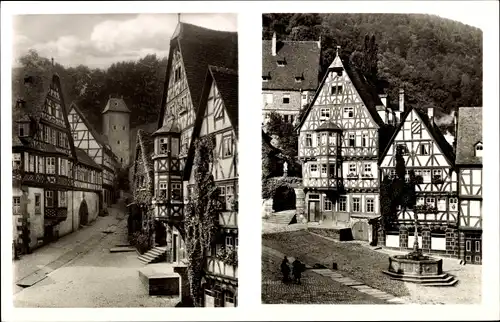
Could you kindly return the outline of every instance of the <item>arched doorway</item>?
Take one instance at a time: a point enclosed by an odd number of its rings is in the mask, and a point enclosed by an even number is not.
[[[87,204],[85,200],[83,200],[80,205],[79,211],[80,225],[87,225],[88,223],[88,208]]]
[[[276,212],[287,210],[291,210],[296,208],[296,197],[294,189],[290,187],[286,186],[280,186],[276,191],[273,197],[273,210]]]
[[[369,235],[369,230],[370,228],[367,222],[361,221],[357,221],[352,227],[352,233],[353,237],[355,240],[359,240],[368,241]]]

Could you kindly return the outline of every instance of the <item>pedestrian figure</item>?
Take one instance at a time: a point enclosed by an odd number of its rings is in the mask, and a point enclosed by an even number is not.
[[[300,278],[301,280],[301,274],[303,270],[303,265],[299,260],[297,257],[294,262],[292,264],[292,271],[294,278],[294,282],[298,284],[301,284]]]
[[[290,271],[289,262],[286,256],[285,256],[281,264],[281,271],[283,275],[283,282],[286,283],[289,281],[289,275]]]

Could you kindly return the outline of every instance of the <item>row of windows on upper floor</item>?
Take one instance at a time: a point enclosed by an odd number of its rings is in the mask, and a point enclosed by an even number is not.
[[[49,126],[43,124],[39,124],[40,131],[36,132],[36,137],[42,141],[59,147],[65,148],[69,148],[69,143],[68,139],[67,134],[62,131],[56,129]],[[31,136],[30,129],[30,123],[18,123],[18,137],[26,137]]]
[[[66,191],[48,190],[44,191],[45,196],[44,205],[46,208],[61,207],[67,207]],[[34,214],[41,214],[42,195],[39,193],[34,193]],[[13,197],[13,215],[21,215],[21,197]]]
[[[25,152],[25,156],[24,171],[29,172],[53,175],[57,174],[63,176],[67,176],[72,178],[72,169],[73,163],[69,160],[63,158],[53,157],[46,157]],[[102,175],[100,172],[78,165],[75,169],[75,179],[78,180],[94,184],[102,184]],[[13,170],[21,170],[23,167],[20,153],[13,153]]]
[[[155,148],[157,154],[162,155],[166,154],[170,152],[172,157],[175,157],[179,155],[179,138],[170,138],[171,149],[169,151],[169,138],[156,137],[156,141]],[[234,142],[232,133],[229,131],[222,135],[222,157],[227,158],[233,156],[234,152],[233,145]],[[185,147],[183,148],[187,149],[187,142],[185,142]]]
[[[279,94],[268,93],[264,93],[263,96],[263,102],[264,106],[273,104],[274,102],[274,96]],[[291,102],[291,94],[289,93],[285,93],[281,94],[281,103],[284,104],[290,104]],[[303,92],[301,95],[301,104],[303,105],[309,102],[312,97],[308,92]]]
[[[346,136],[347,136],[346,143],[346,147],[356,147],[354,146],[363,147],[369,147],[370,140],[369,139],[369,135],[367,134],[356,135],[355,133],[347,133],[347,135],[338,135],[340,134],[329,132],[331,133],[319,133],[315,136],[316,140],[313,140],[313,133],[306,133],[305,140],[305,147],[314,147],[322,145],[337,146],[338,142],[343,143],[339,140]]]

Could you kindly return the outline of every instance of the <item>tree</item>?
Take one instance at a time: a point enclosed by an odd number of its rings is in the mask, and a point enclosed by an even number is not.
[[[220,211],[219,191],[215,185],[212,173],[214,142],[215,138],[210,135],[197,140],[195,144],[194,174],[195,182],[192,195],[187,205],[185,214],[184,223],[185,236],[188,264],[187,268],[190,287],[190,293],[195,306],[201,306],[202,291],[201,290],[201,282],[204,272],[204,265],[205,255],[214,240],[217,229],[218,218]]]

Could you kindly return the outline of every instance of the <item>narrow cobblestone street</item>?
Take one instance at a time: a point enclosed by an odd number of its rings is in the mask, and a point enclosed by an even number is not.
[[[110,208],[108,217],[100,217],[90,226],[86,227],[55,242],[45,246],[22,258],[14,263],[15,277],[15,284],[25,280],[29,283],[37,282],[30,287],[24,288],[15,285],[14,292],[14,307],[20,307],[124,307],[165,307],[174,306],[178,302],[177,298],[167,297],[152,297],[148,295],[138,276],[138,269],[144,265],[138,260],[136,252],[126,252],[110,253],[110,248],[127,243],[126,218],[123,207]]]

